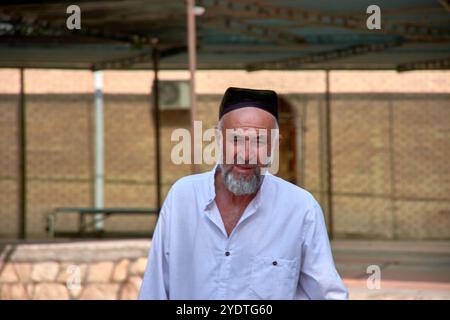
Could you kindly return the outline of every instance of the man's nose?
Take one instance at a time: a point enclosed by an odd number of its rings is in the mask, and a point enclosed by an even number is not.
[[[256,158],[257,152],[256,143],[251,142],[250,139],[245,139],[244,143],[243,148],[240,148],[240,154],[238,155],[242,162],[247,165],[248,164],[256,164]]]

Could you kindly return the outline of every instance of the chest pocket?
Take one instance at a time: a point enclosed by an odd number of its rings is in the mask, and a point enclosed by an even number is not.
[[[250,285],[250,290],[260,299],[277,299],[281,300],[288,299],[293,299],[297,288],[297,284],[299,279],[300,259],[289,260],[270,257],[255,257],[251,264]]]

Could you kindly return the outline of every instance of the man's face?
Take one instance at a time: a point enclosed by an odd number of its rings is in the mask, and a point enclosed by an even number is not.
[[[252,107],[246,107],[229,112],[223,117],[222,136],[224,140],[222,145],[223,163],[220,167],[224,181],[229,190],[238,195],[249,194],[256,192],[262,182],[261,170],[267,163],[271,148],[271,130],[277,128],[276,121],[272,115],[258,108]]]

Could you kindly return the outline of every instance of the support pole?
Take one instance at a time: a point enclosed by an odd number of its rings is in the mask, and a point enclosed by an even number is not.
[[[191,129],[191,171],[196,174],[197,170],[197,167],[194,161],[194,155],[196,151],[195,141],[194,136],[195,129],[194,128],[194,123],[197,118],[196,98],[195,83],[196,61],[196,36],[195,7],[195,0],[186,0],[187,8],[187,20],[188,40],[187,38],[188,46],[189,63],[190,79],[190,103],[191,107],[190,111]]]
[[[18,211],[18,235],[20,239],[26,239],[26,205],[27,197],[26,199],[27,191],[27,169],[26,162],[27,164],[26,153],[26,106],[25,102],[24,69],[20,67],[20,92],[18,110],[18,128],[17,132],[18,144]]]
[[[96,71],[95,74],[95,208],[100,209],[104,208],[104,123],[103,100],[103,76],[101,71]],[[95,214],[95,231],[101,231],[104,229],[103,214]]]
[[[158,211],[158,213],[161,208],[161,169],[160,142],[160,123],[159,100],[159,79],[158,81],[159,62],[160,54],[158,46],[159,39],[152,39],[152,52],[153,70],[154,74],[153,83],[152,93],[153,97],[153,115],[155,130],[155,155],[156,159],[155,163],[156,183],[156,204]]]
[[[330,239],[334,239],[333,220],[333,203],[332,199],[333,193],[333,186],[332,163],[332,135],[331,128],[332,130],[331,119],[331,110],[330,106],[331,102],[330,91],[330,87],[329,70],[326,70],[326,79],[325,77],[326,85],[325,99],[326,119],[326,148],[327,170],[327,201],[328,215],[329,231],[329,235]]]

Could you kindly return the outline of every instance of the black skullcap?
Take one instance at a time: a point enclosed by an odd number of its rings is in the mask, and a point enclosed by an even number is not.
[[[234,110],[241,108],[248,107],[256,107],[268,112],[274,116],[278,123],[278,98],[276,92],[271,90],[262,90],[242,88],[233,87],[229,87],[226,91],[222,100],[219,111],[219,120],[227,113]]]

